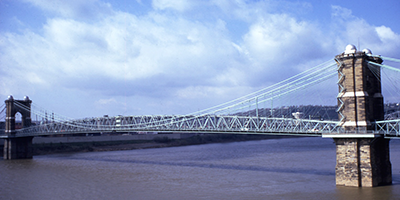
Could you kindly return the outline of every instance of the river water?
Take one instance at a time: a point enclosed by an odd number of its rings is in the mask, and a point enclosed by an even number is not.
[[[287,199],[400,199],[400,140],[391,140],[391,156],[394,185],[372,188],[336,187],[335,182],[335,146],[332,139],[312,138],[287,138],[266,140],[203,145],[124,151],[79,153],[36,156],[31,160],[24,160],[0,161],[0,199],[132,199]]]

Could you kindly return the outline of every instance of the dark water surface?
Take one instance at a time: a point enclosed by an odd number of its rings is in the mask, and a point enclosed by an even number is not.
[[[332,139],[312,138],[291,138],[217,144],[213,144],[166,148],[122,151],[64,154],[36,156],[31,160],[0,161],[0,199],[231,199],[386,199],[400,199],[400,140],[391,140],[391,156],[394,185],[372,188],[336,187],[335,182],[335,146]]]

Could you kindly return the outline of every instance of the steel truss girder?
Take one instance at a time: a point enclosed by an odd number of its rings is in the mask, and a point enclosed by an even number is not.
[[[170,132],[227,133],[262,134],[269,134],[274,133],[279,134],[320,135],[323,133],[339,133],[343,131],[336,121],[326,121],[299,119],[283,118],[272,118],[249,116],[206,115],[195,116],[189,115],[144,115],[142,116],[124,116],[108,117],[90,118],[52,123],[46,123],[19,130],[18,129],[16,137],[27,136],[52,135],[65,134],[91,133],[110,132]]]
[[[379,121],[375,122],[375,132],[383,134],[386,137],[400,137],[400,119],[396,119],[394,120],[389,120]]]

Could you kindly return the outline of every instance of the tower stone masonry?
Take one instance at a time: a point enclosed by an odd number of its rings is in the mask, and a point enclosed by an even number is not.
[[[5,132],[8,137],[4,141],[3,158],[6,160],[17,159],[21,159],[32,158],[33,154],[32,145],[32,141],[33,137],[15,137],[16,132],[15,125],[15,115],[19,112],[22,116],[21,121],[23,129],[24,128],[31,126],[31,116],[30,109],[32,101],[27,96],[22,100],[14,100],[13,96],[9,96],[9,98],[5,101],[6,107],[6,113]],[[15,104],[17,103],[23,105],[26,109],[22,109]]]
[[[381,58],[372,56],[370,50],[357,51],[354,45],[348,45],[344,53],[340,54],[335,57],[338,65],[338,73],[339,79],[338,110],[340,122],[346,133],[334,136],[334,140],[336,144],[336,185],[346,186],[367,187],[371,187],[383,185],[387,185],[392,183],[392,176],[389,152],[389,140],[373,133],[374,129],[373,122],[384,119],[383,97],[381,93],[380,68],[370,68],[368,62],[373,62],[381,64],[383,62]]]

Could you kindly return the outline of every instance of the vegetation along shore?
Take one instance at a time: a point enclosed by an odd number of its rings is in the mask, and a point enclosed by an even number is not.
[[[135,149],[156,148],[173,147],[180,146],[204,144],[213,143],[219,143],[234,142],[255,140],[274,139],[285,138],[290,136],[257,135],[228,134],[196,134],[191,137],[184,138],[178,139],[171,139],[167,137],[163,136],[155,137],[151,140],[137,140],[115,141],[104,141],[88,142],[54,143],[39,143],[33,144],[33,155],[41,155],[61,153],[87,152],[108,151],[131,150]],[[0,148],[3,148],[2,143]]]

